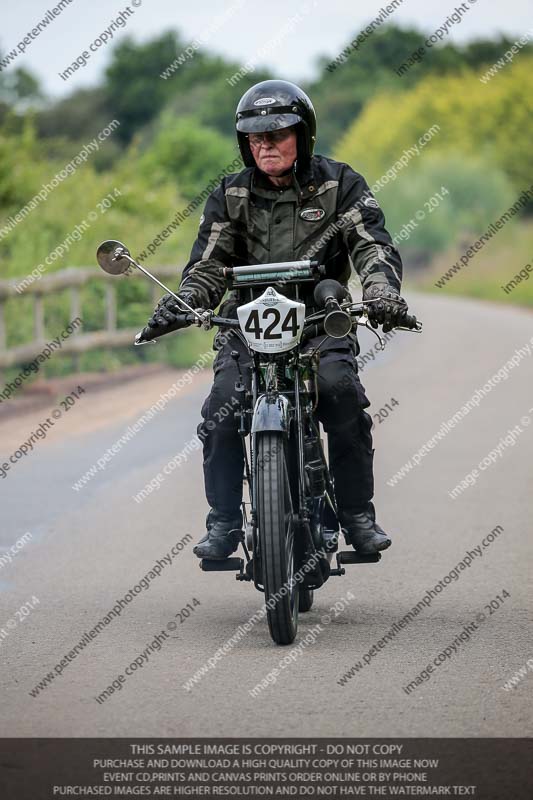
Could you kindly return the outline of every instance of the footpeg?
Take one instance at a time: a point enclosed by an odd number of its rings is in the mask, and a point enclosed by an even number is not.
[[[244,568],[244,562],[242,558],[232,557],[234,558],[218,559],[210,559],[204,558],[200,560],[200,568],[204,571],[233,571],[242,573]]]
[[[340,551],[336,556],[337,564],[352,564],[375,563],[379,562],[381,558],[381,553],[369,554],[367,555],[359,554],[355,551],[351,550],[352,551]]]
[[[381,558],[381,553],[379,552],[369,555],[363,555],[359,554],[355,551],[340,551],[336,555],[337,568],[330,571],[330,576],[342,576],[347,572],[342,565],[345,564],[353,564],[378,563]]]

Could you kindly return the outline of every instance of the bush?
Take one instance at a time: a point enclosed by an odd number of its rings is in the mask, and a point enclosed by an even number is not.
[[[239,156],[237,146],[233,141],[222,136],[216,131],[206,127],[193,117],[177,119],[171,113],[166,113],[162,117],[150,147],[139,158],[139,169],[148,181],[155,179],[162,184],[174,181],[180,186],[180,190],[185,197],[192,199],[200,192]],[[229,171],[238,171],[239,167],[232,167]]]
[[[149,173],[141,174],[135,160],[128,150],[113,170],[103,173],[96,172],[91,159],[57,185],[42,202],[0,240],[1,276],[24,278],[42,264],[42,276],[70,267],[96,267],[96,247],[103,239],[116,238],[125,242],[133,254],[137,254],[168,225],[177,210],[188,203],[180,193],[176,179],[162,183]],[[0,135],[0,205],[2,212],[1,225],[31,200],[72,158],[71,153],[63,160],[46,158],[52,147],[49,139],[45,147],[36,141],[29,125],[23,137],[17,139],[5,133]],[[151,283],[135,272],[131,277],[116,280],[118,298],[117,317],[119,327],[143,327],[153,307]],[[179,224],[148,261],[153,267],[163,263],[176,264],[176,277],[171,288],[177,286],[179,279],[178,267],[185,263],[197,230],[197,221],[192,217]],[[6,303],[5,311],[8,346],[22,345],[33,339],[32,297],[21,295]],[[82,289],[82,314],[86,331],[101,329],[105,321],[104,283],[94,281]],[[45,297],[46,336],[56,337],[70,319],[70,302],[68,291]],[[135,351],[118,350],[107,354],[80,356],[76,363],[114,367],[118,363],[131,363],[132,359],[144,359],[138,347]],[[166,346],[157,350],[174,363],[189,360],[192,348],[182,339],[167,350]],[[62,245],[65,251],[57,258],[52,255]],[[61,368],[74,360],[61,358]],[[50,265],[45,264],[48,256],[53,259]]]
[[[516,197],[509,179],[500,171],[491,168],[480,159],[474,158],[466,162],[458,156],[436,155],[421,159],[407,168],[405,175],[399,174],[396,180],[386,185],[379,193],[379,201],[386,214],[388,230],[402,252],[412,252],[427,258],[431,254],[444,250],[467,233],[477,236],[508,207],[515,201]]]
[[[419,138],[436,123],[441,129],[421,152],[424,160],[431,154],[463,157],[465,162],[480,158],[493,169],[504,172],[512,182],[517,195],[530,184],[530,177],[533,173],[533,141],[530,134],[530,122],[533,111],[533,56],[522,55],[511,65],[506,67],[485,84],[480,81],[481,71],[464,70],[456,75],[442,77],[430,75],[410,91],[397,98],[394,94],[381,94],[368,103],[360,117],[354,122],[336,148],[336,157],[351,164],[358,171],[378,177],[397,161],[403,152],[417,144]]]

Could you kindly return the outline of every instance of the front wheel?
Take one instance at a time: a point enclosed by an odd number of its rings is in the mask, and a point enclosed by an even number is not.
[[[268,624],[272,639],[278,644],[291,644],[296,637],[299,605],[298,597],[299,589],[298,583],[293,579],[295,551],[294,543],[295,529],[293,518],[290,488],[285,456],[284,437],[282,433],[268,431],[256,434],[257,474],[257,498],[258,528]]]

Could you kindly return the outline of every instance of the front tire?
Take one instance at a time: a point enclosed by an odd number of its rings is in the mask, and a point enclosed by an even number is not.
[[[266,432],[256,433],[257,473],[257,497],[258,527],[268,624],[272,640],[281,645],[292,643],[296,637],[299,605],[299,587],[297,582],[291,587],[294,570],[295,548],[294,544],[295,528],[293,519],[290,488],[285,456],[284,435],[280,432]]]

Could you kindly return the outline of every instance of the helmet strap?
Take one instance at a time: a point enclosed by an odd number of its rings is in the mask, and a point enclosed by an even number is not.
[[[296,170],[296,166],[297,162],[296,159],[291,167],[290,167],[279,175],[278,177],[284,177],[294,172],[295,174]]]
[[[298,205],[301,205],[302,191],[301,187],[297,178],[297,168],[298,164],[297,159],[294,163],[293,168],[292,178],[294,187],[295,187],[298,198]]]

